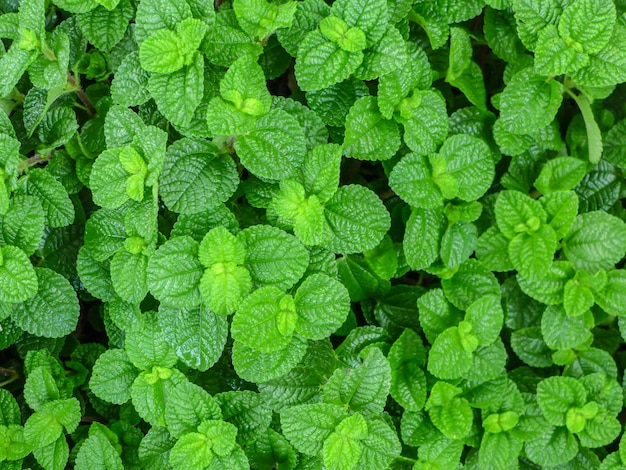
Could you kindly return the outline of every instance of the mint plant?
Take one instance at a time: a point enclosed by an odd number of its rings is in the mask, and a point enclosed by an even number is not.
[[[334,470],[517,469],[551,468],[617,470],[626,467],[623,427],[626,320],[626,3],[620,0],[228,0],[0,0],[0,467],[10,469]]]

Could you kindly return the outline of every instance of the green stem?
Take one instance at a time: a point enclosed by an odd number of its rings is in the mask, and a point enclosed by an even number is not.
[[[588,142],[589,161],[593,164],[597,164],[601,159],[603,148],[601,132],[595,119],[591,105],[587,97],[583,94],[577,95],[570,89],[566,89],[567,93],[575,100],[582,114],[586,129]]]

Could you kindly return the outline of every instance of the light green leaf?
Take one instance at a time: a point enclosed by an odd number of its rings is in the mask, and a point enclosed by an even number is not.
[[[70,433],[74,432],[80,422],[81,414],[80,404],[76,398],[68,398],[70,399],[57,400],[46,403],[38,410],[29,417],[24,426],[24,436],[29,443],[35,448],[43,447],[50,444],[56,440],[63,432]]]
[[[324,339],[336,331],[345,321],[350,308],[350,299],[347,289],[338,281],[323,274],[314,274],[306,279],[299,287],[294,298],[296,311],[299,318],[296,327],[296,331],[305,338],[315,340]]]
[[[150,259],[147,270],[148,285],[152,294],[163,304],[174,307],[187,308],[193,308],[200,304],[199,283],[203,273],[203,269],[197,257],[199,244],[189,236],[173,238],[162,245]]]
[[[120,405],[127,402],[131,397],[131,388],[132,384],[139,372],[132,363],[123,349],[110,349],[100,355],[94,365],[92,375],[89,384],[91,391],[99,398],[108,402]]]
[[[217,315],[204,306],[193,308],[174,308],[162,306],[159,309],[158,319],[165,339],[177,354],[178,358],[190,367],[203,371],[209,369],[220,357],[226,343],[228,332],[227,320],[223,317]]]
[[[305,247],[293,236],[275,227],[267,225],[257,225],[248,228],[238,233],[237,237],[244,245],[246,249],[246,255],[244,267],[248,270],[255,286],[273,286],[283,290],[290,289],[303,275],[309,263],[309,254]]]
[[[98,0],[55,0],[54,3],[64,10],[73,13],[84,13],[92,10],[97,7],[99,3]]]
[[[479,345],[487,345],[493,343],[499,336],[503,324],[504,316],[500,299],[500,296],[490,295],[486,295],[473,302],[467,309],[465,317],[465,321],[470,323],[473,327],[471,331],[474,336],[478,339]]]
[[[38,285],[37,293],[25,302],[15,306],[13,314],[13,319],[16,323],[21,328],[35,335],[51,338],[58,338],[68,335],[76,328],[80,312],[80,308],[76,294],[69,281],[56,272],[46,268],[35,268]],[[2,247],[3,252],[8,247]],[[5,256],[5,268],[7,265]]]
[[[363,361],[358,367],[349,369],[338,368],[330,378],[324,389],[324,402],[342,406],[354,412],[359,412],[367,415],[376,416],[381,413],[385,405],[391,384],[391,369],[388,361],[377,347],[371,347],[363,355]]]
[[[248,133],[238,137],[234,146],[242,164],[251,172],[260,178],[273,179],[283,179],[293,175],[302,164],[306,153],[306,143],[303,130],[297,120],[285,111],[278,109],[273,109],[268,113],[257,119],[255,128]]]
[[[113,79],[111,86],[111,94],[113,101],[124,106],[134,106],[143,104],[150,99],[150,93],[148,90],[148,81],[150,74],[141,68],[138,52],[132,52],[126,56],[118,68]]]
[[[233,4],[233,8],[240,26],[247,33],[259,39],[263,39],[279,28],[287,28],[291,26],[298,2],[288,2],[280,5],[271,3],[265,0],[235,0]]]
[[[486,468],[512,468],[518,465],[518,458],[523,446],[523,441],[506,432],[501,432],[496,434],[489,433],[485,433],[481,441],[479,456],[479,466]]]
[[[168,429],[170,433],[173,437],[179,438],[185,434],[197,430],[203,421],[208,420],[218,420],[222,418],[222,414],[218,405],[212,397],[201,387],[189,382],[184,382],[172,389],[165,407],[165,417]]]
[[[344,81],[352,74],[363,61],[363,53],[359,51],[351,52],[344,50],[337,44],[331,41],[317,29],[307,34],[299,45],[296,60],[295,71],[299,87],[306,91],[316,91]]]
[[[361,414],[356,414],[344,419],[326,439],[323,446],[324,464],[328,470],[334,470],[348,468],[354,468],[357,464],[362,453],[362,447],[359,441],[361,441],[366,438],[369,432],[367,423]]]
[[[243,300],[233,319],[231,333],[234,339],[260,352],[269,353],[277,351],[287,346],[290,342],[298,321],[295,304],[293,298],[276,287],[270,286],[258,289]]]
[[[239,180],[234,162],[227,156],[216,156],[217,148],[208,142],[198,139],[182,139],[169,146],[166,154],[160,179],[159,191],[166,205],[172,210],[179,213],[192,214],[212,208],[228,199],[235,191]]]
[[[584,314],[587,311],[594,305],[595,301],[592,291],[587,287],[580,284],[578,280],[574,279],[571,279],[566,282],[564,289],[564,296],[563,305],[568,316],[575,316]]]
[[[39,366],[29,372],[24,387],[24,398],[26,402],[33,410],[37,411],[46,403],[60,399],[60,394],[58,386],[52,374],[45,366]]]
[[[554,305],[563,302],[563,292],[564,286],[568,279],[574,277],[574,272],[568,261],[555,261],[542,279],[528,279],[518,275],[518,281],[519,285],[524,292],[531,297],[547,305]]]
[[[585,53],[590,54],[598,52],[606,46],[611,38],[616,20],[616,11],[614,2],[610,0],[577,0],[565,8],[559,20],[558,29],[560,36],[565,40],[582,49]]]
[[[314,456],[322,451],[324,442],[340,422],[347,417],[347,413],[344,407],[332,404],[324,403],[294,406],[281,411],[280,416],[281,424],[283,433],[296,450],[304,454]]]
[[[289,28],[282,28],[277,31],[277,37],[281,44],[290,55],[295,57],[300,44],[307,33],[316,29],[322,19],[330,15],[330,7],[322,0],[305,0],[301,2],[297,2],[297,6],[294,14],[293,21]]]
[[[134,137],[138,133],[146,126],[138,115],[130,109],[119,105],[111,107],[106,116],[105,120],[104,131],[106,144],[109,149],[126,146],[132,143]]]
[[[531,327],[514,331],[511,336],[511,348],[520,359],[527,364],[533,367],[548,367],[552,365],[551,352],[543,339],[540,327]]]
[[[165,406],[170,395],[176,386],[186,382],[188,379],[179,370],[155,366],[151,370],[142,372],[134,381],[131,388],[131,395],[132,403],[139,416],[149,423],[154,426],[165,426]]]
[[[548,24],[540,33],[535,51],[535,69],[540,75],[550,76],[559,75],[576,71],[588,64],[589,60],[589,56],[585,52],[581,51],[581,45],[570,39],[567,41],[560,36],[556,26],[552,24]]]
[[[607,282],[604,288],[599,293],[598,291],[594,292],[594,297],[595,301],[603,310],[612,315],[623,315],[623,306],[626,299],[626,271],[622,270],[612,270],[607,273]]]
[[[120,147],[106,150],[100,154],[94,163],[89,181],[95,203],[106,208],[115,209],[119,207],[129,200],[129,195],[127,191],[129,177],[131,176],[130,172],[125,169],[121,162],[123,155],[138,153],[130,147]]]
[[[537,402],[542,411],[544,416],[547,421],[556,426],[564,426],[566,423],[566,416],[569,409],[574,407],[581,408],[587,403],[587,392],[581,383],[575,379],[570,377],[564,377],[554,376],[543,380],[537,385]]]
[[[556,25],[562,12],[562,6],[558,0],[552,0],[541,2],[534,0],[513,0],[513,8],[517,22],[518,34],[523,44],[530,50],[535,50],[539,33],[549,24]]]
[[[451,268],[456,268],[472,255],[476,247],[477,239],[477,230],[474,224],[466,222],[454,222],[448,226],[442,238],[441,243],[440,255],[442,260],[446,267]]]
[[[333,4],[331,10],[332,14],[344,20],[349,27],[356,27],[364,31],[369,46],[381,40],[386,30],[389,17],[386,0],[375,0],[371,1],[365,0],[339,0]]]
[[[402,447],[400,443],[395,429],[391,429],[387,422],[380,419],[376,419],[368,422],[369,435],[361,442],[363,450],[357,468],[388,468],[395,459],[400,455]]]
[[[500,100],[501,119],[505,128],[509,131],[516,134],[528,134],[545,127],[553,120],[561,104],[563,96],[563,85],[555,79],[551,80],[539,75],[531,68],[526,68],[515,74],[502,93]]]
[[[254,55],[245,55],[234,61],[220,82],[220,93],[223,99],[233,104],[237,110],[249,115],[256,116],[261,116],[267,114],[270,110],[272,102],[272,97],[267,89],[265,76]]]
[[[476,258],[488,269],[497,272],[505,272],[515,269],[510,260],[508,253],[509,239],[500,232],[497,227],[489,227],[478,239],[476,245]]]
[[[564,254],[576,269],[585,269],[593,274],[600,269],[611,269],[626,253],[626,223],[612,215],[599,211],[595,211],[582,214],[578,216],[562,243]]]
[[[11,92],[28,67],[37,57],[37,50],[26,50],[19,47],[17,43],[14,43],[7,53],[3,54],[0,58],[0,96],[4,97]]]
[[[160,112],[175,126],[184,128],[190,124],[196,110],[202,101],[204,90],[204,62],[201,54],[195,54],[189,63],[176,70],[166,73],[153,72],[149,78],[147,86],[151,96],[155,101]]]
[[[166,29],[154,31],[147,39],[141,43],[139,50],[139,56],[142,67],[147,71],[153,73],[167,74],[177,71],[183,67],[185,61],[182,52],[184,49],[184,44],[181,38],[176,32]]]
[[[535,181],[534,186],[545,195],[558,191],[567,191],[573,188],[582,180],[586,173],[586,164],[581,160],[571,157],[558,157],[550,160],[543,166],[539,175]]]
[[[433,387],[431,394],[426,404],[425,409],[434,425],[449,439],[461,439],[469,434],[472,425],[473,419],[472,410],[467,400],[458,396],[462,393],[462,389],[444,382],[437,382]]]
[[[100,432],[90,433],[88,438],[82,443],[76,455],[76,470],[85,470],[89,469],[100,470],[122,470],[124,466],[122,459],[117,450],[106,436]]]
[[[445,81],[451,82],[459,78],[470,65],[473,51],[469,34],[463,29],[459,27],[450,27],[450,46],[449,63]]]
[[[578,443],[573,435],[564,427],[551,427],[543,433],[538,439],[526,441],[524,447],[525,452],[531,461],[543,467],[552,467],[565,464],[575,457],[579,448]]]
[[[77,15],[78,24],[86,39],[92,44],[104,52],[108,52],[122,40],[126,31],[129,21],[133,18],[134,10],[132,4],[127,0],[121,0],[114,8],[106,8],[103,6],[99,6],[87,13]]]
[[[202,434],[195,432],[190,432],[179,439],[172,448],[169,454],[169,465],[175,470],[181,469],[198,470],[208,469],[210,464],[214,461],[214,455],[211,449],[211,441]]]

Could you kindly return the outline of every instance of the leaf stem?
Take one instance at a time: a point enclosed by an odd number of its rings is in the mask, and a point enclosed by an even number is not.
[[[566,87],[566,92],[572,97],[577,104],[581,112],[584,121],[587,134],[588,144],[589,161],[593,164],[597,164],[601,159],[603,148],[601,132],[594,116],[589,100],[586,95],[582,94],[577,95],[570,89]]]
[[[97,111],[89,98],[85,92],[80,86],[71,72],[67,71],[67,77],[68,81],[72,86],[75,90],[77,96],[87,109],[90,115],[93,117],[97,116]]]
[[[18,165],[18,171],[22,172],[26,171],[30,167],[40,163],[49,161],[52,157],[52,153],[46,155],[35,154],[35,155],[25,160],[22,160]]]

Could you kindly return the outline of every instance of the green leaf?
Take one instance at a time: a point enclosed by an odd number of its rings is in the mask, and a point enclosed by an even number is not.
[[[565,464],[574,458],[578,451],[578,444],[574,436],[564,427],[551,427],[546,431],[537,439],[525,442],[524,449],[530,460],[543,467],[554,466]]]
[[[590,329],[594,326],[593,316],[589,310],[582,315],[572,317],[567,315],[564,307],[557,305],[552,305],[547,308],[544,313],[541,320],[541,329],[545,342],[551,349],[560,350],[575,348],[582,345],[586,342],[591,339]]]
[[[527,68],[516,73],[507,85],[502,94],[500,100],[501,118],[506,129],[516,134],[527,134],[545,127],[553,120],[561,104],[563,95],[563,85],[556,80],[551,80],[539,75],[531,68]]]
[[[76,456],[76,470],[85,470],[89,469],[100,470],[122,470],[124,466],[122,459],[118,452],[109,440],[103,433],[98,432],[96,433],[90,433],[89,437],[82,443]]]
[[[100,355],[94,365],[92,375],[89,384],[91,391],[99,398],[108,402],[121,405],[127,402],[131,397],[131,388],[132,384],[139,372],[132,363],[123,349],[110,349]]]
[[[542,279],[528,279],[518,275],[518,281],[519,285],[524,292],[531,297],[539,301],[548,305],[560,304],[563,300],[563,291],[565,283],[574,276],[574,272],[568,261],[555,261]]]
[[[233,194],[239,181],[235,165],[231,158],[226,156],[216,156],[217,149],[214,145],[198,139],[181,139],[170,146],[167,151],[164,162],[160,180],[159,191],[166,205],[172,210],[179,213],[192,214],[212,208],[225,201]]]
[[[482,297],[488,295],[500,296],[500,286],[495,276],[477,261],[473,259],[469,259],[462,264],[454,275],[448,279],[444,278],[441,283],[444,292],[448,300],[456,307],[463,310],[469,308],[470,305]]]
[[[464,94],[468,101],[483,111],[487,110],[486,102],[487,98],[484,80],[482,70],[479,65],[472,61],[460,76],[454,79],[449,81],[451,85],[459,89]]]
[[[571,157],[558,157],[548,161],[542,168],[540,173],[535,181],[534,186],[545,195],[558,191],[567,191],[573,188],[582,180],[586,173],[586,164],[581,160]]]
[[[115,209],[127,202],[130,197],[127,191],[132,173],[125,168],[121,162],[122,159],[142,158],[132,147],[118,147],[118,148],[106,150],[100,154],[94,163],[89,182],[92,191],[94,202],[99,205],[106,208]],[[141,199],[143,199],[143,188],[141,191]],[[143,185],[143,180],[139,180]]]
[[[26,196],[16,195],[11,198],[6,214],[0,216],[0,239],[4,245],[11,245],[21,249],[28,255],[32,255],[40,244],[44,229],[45,221],[45,214],[39,201],[34,196]]]
[[[267,89],[265,76],[254,55],[245,55],[234,61],[220,82],[220,93],[223,99],[233,104],[237,110],[249,115],[256,116],[261,116],[267,114],[270,110],[272,102],[272,97]]]
[[[184,44],[182,39],[176,32],[165,29],[154,31],[147,39],[141,43],[139,50],[139,56],[142,67],[147,71],[153,73],[168,74],[176,71],[182,68],[185,62],[184,57],[181,52],[184,50]]]
[[[576,269],[586,269],[592,274],[601,269],[611,269],[626,253],[626,224],[621,220],[607,213],[599,211],[595,211],[582,214],[578,216],[562,243],[565,255]]]
[[[130,303],[139,304],[145,297],[148,291],[147,279],[146,274],[148,262],[148,257],[142,253],[132,253],[125,250],[116,253],[111,260],[110,268],[112,284],[117,294],[124,300]]]
[[[270,3],[265,0],[236,0],[233,5],[234,10],[239,24],[244,31],[252,36],[262,39],[269,35],[276,30],[280,28],[287,28],[292,25],[294,14],[299,2],[290,2],[280,5]]]
[[[296,325],[296,331],[304,338],[315,340],[320,340],[329,336],[337,330],[345,321],[350,308],[350,299],[347,289],[338,281],[323,274],[314,274],[306,279],[299,287],[294,298],[298,321]]]
[[[449,439],[461,439],[468,435],[473,421],[473,416],[471,408],[468,402],[465,398],[459,397],[462,391],[462,389],[444,382],[437,382],[433,387],[431,394],[426,404],[425,409],[434,425]]]
[[[553,376],[543,380],[537,385],[537,402],[543,413],[547,421],[556,426],[564,426],[566,423],[566,416],[569,410],[574,407],[581,408],[587,403],[587,393],[583,385],[574,378]]]
[[[29,443],[35,448],[43,447],[52,443],[62,434],[64,430],[68,433],[72,433],[78,425],[81,417],[81,412],[79,402],[75,397],[63,400],[57,400],[46,403],[37,411],[29,417],[24,426],[24,436]]]
[[[547,25],[552,24],[556,25],[559,16],[562,12],[562,7],[559,1],[553,0],[545,2],[539,2],[536,0],[514,0],[512,1],[520,39],[529,50],[535,50],[538,35]]]
[[[306,143],[303,131],[296,118],[282,110],[274,109],[256,120],[256,127],[246,134],[239,136],[235,142],[235,149],[243,165],[251,172],[260,178],[273,179],[283,179],[293,175],[302,164],[306,153]]]
[[[396,340],[389,351],[388,358],[391,369],[391,383],[390,394],[406,411],[418,411],[423,408],[426,400],[426,376],[421,368],[425,363],[426,350],[420,338],[413,330],[405,329],[401,336]]]
[[[241,391],[237,392],[225,392],[214,396],[222,410],[224,420],[231,423],[238,429],[237,437],[239,442],[250,442],[260,432],[269,427],[272,419],[272,414],[271,410],[264,402],[259,394],[249,391]]]
[[[304,163],[301,169],[303,185],[306,192],[317,196],[321,203],[325,203],[336,193],[339,184],[342,150],[340,146],[335,144],[324,144],[315,147],[308,152],[305,158]]]
[[[589,54],[598,52],[607,45],[611,38],[616,19],[616,13],[614,1],[604,0],[598,1],[584,0],[578,0],[565,8],[559,20],[558,27],[559,34],[567,41],[573,43],[574,47],[579,47]]]
[[[38,288],[36,294],[26,301],[16,306],[13,313],[13,319],[16,323],[21,328],[35,335],[51,338],[58,338],[68,335],[76,328],[80,312],[80,308],[76,294],[69,281],[59,274],[47,268],[36,268],[35,271],[38,282]],[[7,267],[7,257],[5,257],[5,267]],[[3,247],[2,252],[8,247]]]
[[[118,44],[123,38],[129,22],[132,18],[134,13],[133,7],[129,1],[125,0],[121,0],[114,8],[106,8],[103,6],[99,6],[87,13],[79,14],[77,17],[79,26],[86,39],[92,44],[104,52],[110,52],[112,48]]]
[[[28,373],[24,388],[24,397],[27,403],[33,410],[37,411],[46,403],[60,399],[60,394],[58,386],[52,374],[45,366],[39,366]]]
[[[477,241],[477,230],[474,224],[466,222],[455,222],[447,227],[441,241],[441,248],[440,252],[441,258],[446,267],[451,268],[456,268],[472,255],[475,249]]]
[[[268,353],[260,352],[256,349],[248,346],[241,342],[235,340],[232,350],[232,358],[233,366],[239,377],[250,382],[259,383],[270,381],[289,373],[302,359],[307,351],[307,341],[295,335],[289,344],[280,350]]]
[[[143,370],[147,370],[154,366],[171,367],[176,363],[177,359],[176,355],[173,349],[165,339],[164,334],[158,322],[158,315],[154,312],[147,312],[140,317],[139,321],[134,322],[128,329],[125,336],[125,349],[129,359],[136,368]]]
[[[525,363],[533,367],[548,367],[552,365],[551,352],[544,340],[541,331],[540,327],[531,327],[514,331],[511,336],[511,347],[517,356]]]
[[[84,13],[94,9],[98,6],[98,0],[55,0],[55,4],[64,10],[73,13]]]
[[[170,433],[173,437],[180,438],[186,433],[196,431],[203,421],[208,420],[218,420],[222,418],[222,414],[218,405],[215,401],[204,389],[199,386],[189,382],[184,382],[172,389],[165,407],[165,417],[168,429]]]
[[[414,153],[409,153],[403,157],[394,167],[389,177],[389,184],[392,190],[406,202],[415,208],[436,209],[443,206],[443,199],[440,188],[435,180],[431,163],[427,157]]]
[[[563,305],[568,316],[575,316],[584,314],[587,311],[594,305],[595,301],[593,293],[588,287],[581,285],[577,279],[571,279],[566,282],[564,289],[564,298]]]
[[[14,424],[21,424],[21,412],[16,400],[13,396],[7,389],[3,388],[0,392],[0,425],[7,426]]]
[[[273,286],[283,290],[290,289],[303,275],[309,263],[309,254],[305,247],[293,236],[275,227],[264,225],[257,225],[248,228],[238,233],[237,237],[244,245],[246,249],[246,255],[244,267],[248,270],[255,286]]]
[[[438,210],[423,209],[419,208],[413,210],[407,223],[403,246],[404,253],[406,257],[408,265],[415,270],[421,270],[426,269],[434,263],[439,255],[440,240],[443,234],[444,228],[444,222],[443,215]]]
[[[22,459],[32,452],[32,447],[25,440],[22,425],[11,424],[7,426],[0,424],[0,441],[3,447],[3,450],[0,457],[3,461],[7,460],[13,462],[18,461],[21,466],[21,459]],[[9,463],[5,463],[6,468],[11,468]]]
[[[552,228],[547,225],[543,225],[535,232],[530,234],[524,233],[517,234],[509,243],[508,252],[509,258],[513,266],[518,272],[522,276],[528,279],[543,278],[549,269],[553,261],[557,239],[556,234]]]
[[[293,298],[276,287],[269,286],[258,289],[244,299],[234,317],[231,329],[231,334],[233,338],[258,351],[268,353],[277,351],[287,346],[290,342],[298,321],[295,304]]]
[[[171,393],[175,387],[187,381],[186,377],[178,370],[155,366],[152,370],[141,372],[134,381],[131,388],[131,397],[133,406],[141,418],[154,426],[165,426],[165,406]]]
[[[523,441],[513,436],[510,433],[502,432],[497,434],[485,433],[482,439],[479,454],[479,465],[489,468],[509,468],[513,467],[517,464],[519,455],[523,446]]]
[[[412,151],[423,155],[434,152],[445,139],[448,134],[449,125],[445,101],[441,94],[432,90],[421,91],[415,89],[411,96],[403,99],[397,107],[397,111],[394,116],[398,122],[402,123],[404,127],[403,140]]]
[[[594,300],[603,310],[612,315],[622,315],[623,313],[622,305],[624,305],[626,289],[624,290],[626,283],[626,272],[623,270],[612,270],[607,273],[607,280],[606,284],[602,290],[594,292]]]
[[[304,454],[314,456],[322,451],[324,442],[331,434],[340,422],[347,417],[347,413],[344,407],[332,404],[323,403],[295,406],[282,410],[280,414],[281,425],[283,433],[296,450]]]
[[[407,48],[404,39],[398,29],[392,25],[388,25],[386,32],[379,42],[370,48],[365,50],[362,63],[355,72],[356,77],[363,80],[371,80],[387,74],[403,66],[408,60]]]
[[[324,402],[343,406],[355,412],[360,412],[366,415],[376,416],[381,413],[385,405],[391,384],[391,369],[388,361],[377,347],[371,347],[363,355],[363,361],[358,367],[351,369],[337,369],[330,378],[324,390]]]
[[[307,34],[299,45],[296,58],[295,71],[299,87],[306,91],[316,91],[341,82],[350,77],[363,60],[363,53],[359,51],[352,52],[344,50],[337,44],[326,37],[318,29]]]
[[[460,328],[454,326],[447,329],[437,336],[429,352],[428,371],[439,379],[457,379],[463,376],[471,369],[473,362],[472,352],[477,346],[475,337],[466,339],[467,333],[462,332]]]
[[[97,261],[83,245],[79,250],[76,262],[76,268],[82,283],[87,291],[97,298],[108,301],[116,300],[117,295],[112,285],[109,268],[110,264],[108,260],[101,262]]]
[[[156,103],[159,110],[171,123],[180,128],[185,128],[191,123],[194,113],[202,101],[204,90],[204,62],[201,54],[195,54],[189,63],[176,70],[166,73],[153,72],[149,78],[147,86],[150,94]]]
[[[34,50],[26,50],[19,47],[18,44],[14,44],[8,51],[0,57],[0,96],[6,96],[11,92],[30,64],[34,61],[38,53]]]
[[[503,322],[504,316],[500,300],[500,296],[490,295],[486,295],[473,302],[467,309],[465,317],[465,321],[470,323],[473,327],[471,331],[476,337],[480,345],[487,345],[493,343],[499,337]]]
[[[152,294],[165,305],[183,308],[192,308],[200,304],[199,283],[203,273],[203,269],[197,257],[199,244],[189,236],[175,237],[162,245],[150,259],[147,270],[148,285]]]
[[[150,93],[148,90],[148,81],[150,74],[141,68],[138,52],[132,52],[126,56],[118,68],[113,79],[111,86],[111,94],[113,101],[124,106],[134,106],[143,104],[150,99]]]
[[[362,454],[362,447],[359,441],[361,441],[367,437],[369,433],[367,423],[361,414],[356,414],[344,419],[326,439],[323,446],[324,462],[325,466],[329,469],[354,468],[358,462]]]
[[[348,254],[366,251],[376,247],[390,227],[390,217],[382,202],[374,192],[360,185],[342,185],[325,206],[325,214],[326,220],[333,234],[332,238],[325,246],[336,253]]]
[[[295,57],[300,43],[307,33],[316,29],[323,18],[329,16],[330,12],[330,7],[321,0],[305,0],[301,2],[297,2],[292,24],[287,28],[282,28],[277,31],[277,37],[281,44],[290,55]]]
[[[220,9],[216,15],[215,21],[209,28],[201,45],[201,50],[206,56],[209,61],[218,66],[229,67],[237,58],[247,55],[258,57],[263,51],[262,47],[255,38],[242,30],[237,20],[235,12],[230,9]]]
[[[626,168],[626,146],[625,142],[626,130],[626,120],[621,120],[609,130],[603,141],[604,145],[603,156],[605,160],[623,169]]]
[[[521,233],[527,233],[532,234],[547,221],[547,214],[539,202],[518,191],[507,190],[499,193],[495,206],[496,221],[499,229],[507,238],[512,239]]]
[[[566,39],[560,36],[556,25],[549,24],[540,32],[535,52],[535,69],[539,74],[548,76],[555,75],[559,75],[576,71],[588,64],[589,60],[587,53],[583,52],[582,47],[570,38]]]
[[[362,160],[386,160],[392,157],[400,147],[400,137],[397,125],[393,120],[384,119],[377,107],[376,97],[367,96],[360,99],[353,105],[346,119],[346,132],[343,144],[343,151],[345,155]]]
[[[122,106],[117,105],[112,107],[107,113],[104,127],[104,131],[107,148],[111,149],[117,147],[122,147],[131,144],[135,135],[141,131],[146,126],[141,118],[134,112],[130,109]]]
[[[473,51],[469,34],[463,29],[459,27],[450,27],[450,48],[449,63],[445,81],[451,82],[460,77],[463,73],[470,65]]]
[[[371,1],[361,0],[339,0],[332,5],[331,10],[332,14],[344,20],[349,27],[356,27],[362,30],[366,36],[368,45],[371,45],[381,40],[387,28],[388,17],[387,0],[375,0]]]
[[[440,150],[439,155],[445,159],[447,164],[445,172],[455,178],[458,183],[458,190],[457,197],[466,201],[473,201],[482,197],[491,185],[495,172],[494,163],[490,149],[483,140],[466,134],[458,134],[447,138]]]
[[[366,40],[365,33],[360,29],[356,27],[350,27],[341,19],[332,15],[321,20],[319,27],[323,35],[330,40],[340,46],[341,49],[350,52],[356,52],[361,51],[366,48]]]
[[[29,171],[26,186],[26,193],[39,199],[44,210],[47,225],[51,227],[63,227],[71,224],[74,220],[74,207],[63,185],[47,172],[42,169],[34,169]]]
[[[190,367],[202,371],[208,370],[221,357],[228,335],[228,327],[227,320],[222,316],[217,315],[204,306],[192,308],[174,308],[160,305],[158,317],[157,317],[165,338],[180,360]]]

